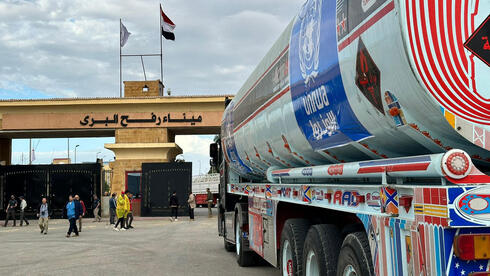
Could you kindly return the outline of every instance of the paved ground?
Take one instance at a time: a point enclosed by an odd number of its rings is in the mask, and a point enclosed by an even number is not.
[[[206,217],[208,209],[197,209],[195,222],[191,222],[186,218],[171,223],[167,218],[156,218],[134,221],[135,230],[120,232],[114,232],[107,222],[94,223],[87,219],[80,237],[65,238],[68,225],[67,220],[51,220],[48,235],[41,235],[35,221],[31,221],[30,226],[18,227],[0,227],[0,275],[70,275],[74,272],[78,275],[234,275],[279,275],[278,270],[269,266],[242,268],[237,265],[234,254],[224,251],[222,238],[218,237],[216,218],[210,219]]]

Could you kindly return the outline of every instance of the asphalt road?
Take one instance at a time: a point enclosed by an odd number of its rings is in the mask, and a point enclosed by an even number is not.
[[[51,220],[48,235],[41,235],[36,221],[31,221],[30,226],[16,227],[0,227],[0,275],[70,275],[74,273],[78,275],[233,275],[255,276],[266,275],[279,275],[278,270],[270,266],[242,268],[237,265],[234,254],[224,251],[222,238],[217,235],[216,217],[207,219],[207,209],[196,209],[196,221],[190,222],[187,217],[171,223],[167,218],[146,218],[134,221],[135,230],[116,232],[105,222],[95,223],[88,219],[84,220],[83,231],[79,237],[65,238],[68,227],[68,220]]]

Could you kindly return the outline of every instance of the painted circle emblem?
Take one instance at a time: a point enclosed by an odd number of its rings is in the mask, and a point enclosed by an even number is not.
[[[320,47],[320,37],[321,15],[322,0],[311,0],[306,2],[299,16],[299,20],[301,21],[301,25],[299,39],[299,51],[298,51],[300,63],[300,69],[306,85],[313,80],[318,74],[319,57]]]
[[[487,201],[485,199],[478,197],[479,198],[474,198],[470,200],[469,200],[468,204],[470,209],[477,211],[485,210],[489,205]]]
[[[470,169],[472,164],[469,156],[466,152],[459,150],[449,150],[443,157],[442,162],[442,166],[443,170],[450,178],[457,179],[461,179],[465,177],[470,173],[471,169]]]
[[[458,211],[458,215],[472,222],[485,225],[488,225],[490,218],[490,185],[484,185],[486,186],[471,189],[463,193],[454,200],[455,206]]]

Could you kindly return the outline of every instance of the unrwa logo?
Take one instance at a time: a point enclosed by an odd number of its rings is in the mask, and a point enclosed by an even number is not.
[[[302,76],[304,80],[305,86],[309,86],[309,84],[314,82],[314,80],[318,75],[319,56],[320,46],[321,7],[322,5],[322,0],[310,0],[305,3],[300,13],[299,18],[301,22],[299,37],[299,63]]]

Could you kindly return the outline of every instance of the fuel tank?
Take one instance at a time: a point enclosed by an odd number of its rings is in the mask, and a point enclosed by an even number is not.
[[[250,76],[225,110],[221,136],[226,161],[235,172],[247,179],[264,179],[268,168],[289,168],[446,152],[454,148],[465,150],[480,169],[488,173],[490,166],[490,1],[466,0],[437,0],[433,1],[415,0],[308,0]]]

